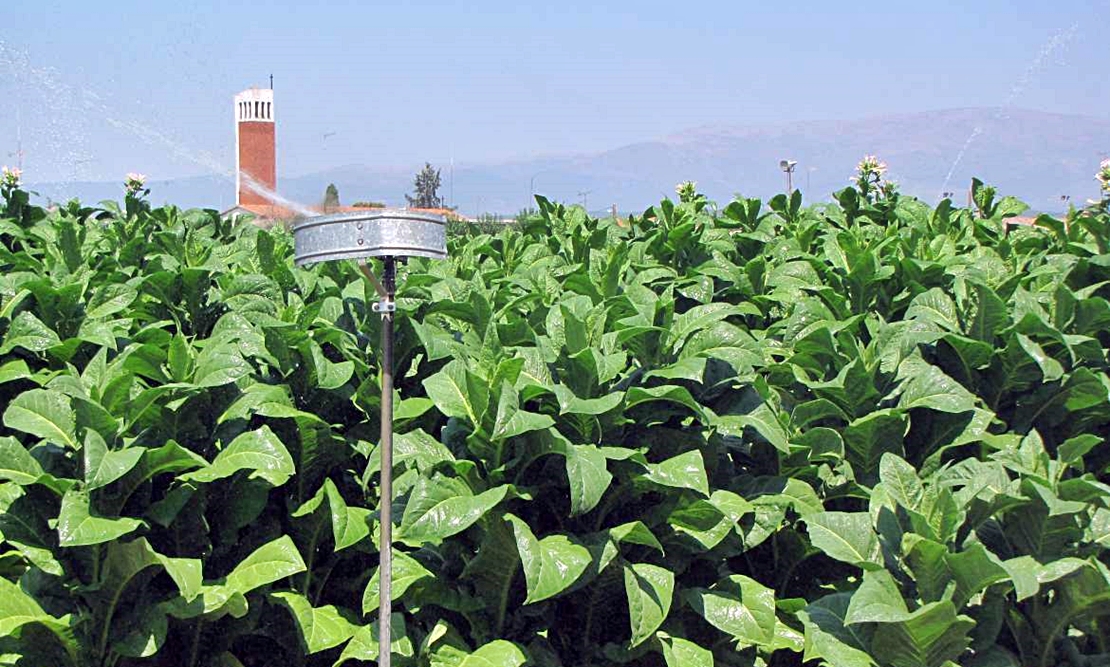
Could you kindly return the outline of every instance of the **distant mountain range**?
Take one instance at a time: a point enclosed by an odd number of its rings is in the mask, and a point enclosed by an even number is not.
[[[973,175],[1027,202],[1036,210],[1062,210],[1061,195],[1069,195],[1077,204],[1097,195],[1096,171],[1099,160],[1110,155],[1110,119],[1015,109],[969,108],[836,121],[808,121],[746,127],[704,127],[595,154],[547,157],[493,164],[459,164],[452,170],[440,164],[444,199],[464,213],[514,213],[531,202],[531,190],[563,202],[586,203],[592,211],[606,210],[615,203],[621,211],[639,211],[674,193],[675,183],[695,179],[698,189],[717,201],[728,201],[736,193],[764,198],[785,190],[785,177],[778,165],[783,157],[798,161],[792,182],[812,200],[822,200],[846,185],[860,157],[874,153],[890,165],[889,175],[900,183],[902,190],[932,202],[946,189],[960,202]],[[351,165],[300,176],[279,178],[279,192],[290,199],[309,204],[319,202],[328,183],[336,184],[343,204],[366,199],[401,206],[420,164],[404,169],[385,169],[362,165]],[[152,201],[226,209],[234,204],[234,182],[222,177],[203,176],[150,183]],[[88,203],[121,196],[119,183],[41,183],[32,186],[44,199],[61,200],[77,197]]]

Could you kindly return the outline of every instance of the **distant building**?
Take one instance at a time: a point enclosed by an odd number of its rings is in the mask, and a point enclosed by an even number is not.
[[[233,107],[236,131],[236,205],[223,213],[224,216],[239,215],[250,215],[260,220],[292,220],[304,216],[277,196],[276,150],[276,129],[273,90],[253,87],[234,95]],[[314,214],[346,213],[373,209],[369,207],[335,206],[311,206],[306,209]],[[450,219],[464,219],[450,209],[412,209],[442,215]]]
[[[276,158],[276,138],[273,102],[273,90],[252,88],[241,92],[234,97],[234,110],[236,122],[236,206],[265,206],[274,204],[273,197],[277,187]]]

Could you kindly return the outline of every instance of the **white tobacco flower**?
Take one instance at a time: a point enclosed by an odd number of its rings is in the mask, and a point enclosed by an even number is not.
[[[125,177],[125,188],[127,192],[132,194],[136,193],[144,188],[146,176],[140,173],[130,172]]]
[[[22,173],[21,169],[3,166],[0,175],[0,184],[10,188],[14,188],[18,187],[21,181]]]

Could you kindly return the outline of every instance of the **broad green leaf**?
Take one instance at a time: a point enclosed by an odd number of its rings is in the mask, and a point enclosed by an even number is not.
[[[509,382],[503,382],[499,399],[493,430],[491,435],[492,439],[507,439],[530,432],[544,430],[554,425],[554,420],[549,416],[528,412],[519,408],[520,398],[518,393]]]
[[[269,594],[290,610],[301,634],[301,638],[307,654],[313,654],[336,646],[352,638],[359,627],[342,615],[336,607],[331,605],[315,607],[301,594],[293,592],[277,592]]]
[[[837,593],[823,597],[797,612],[805,631],[803,661],[821,658],[828,667],[874,667],[877,663],[869,652],[871,636],[873,629],[870,625],[848,625],[845,619],[851,593]]]
[[[259,429],[245,433],[237,437],[206,467],[178,478],[184,481],[210,482],[228,477],[241,470],[251,470],[250,478],[262,478],[275,487],[283,485],[296,471],[293,460],[286,448],[268,426],[263,426]]]
[[[208,344],[197,356],[195,364],[193,383],[199,387],[210,388],[226,385],[248,375],[251,371],[250,365],[240,354],[237,347],[229,343]]]
[[[88,493],[71,489],[63,496],[57,522],[57,531],[60,545],[64,547],[83,546],[109,542],[137,530],[143,524],[142,520],[131,518],[110,518],[92,515]]]
[[[36,600],[23,591],[19,585],[0,577],[0,637],[7,637],[12,635],[16,630],[29,623],[42,623],[56,632],[62,632],[69,624],[69,617],[56,618],[46,613]]]
[[[512,525],[521,562],[523,566],[528,593],[524,604],[537,602],[556,596],[576,582],[586,570],[592,559],[588,549],[562,535],[550,535],[540,540],[535,537],[527,524],[509,513],[506,518]]]
[[[692,450],[658,463],[648,463],[645,478],[662,486],[694,490],[707,497],[709,496],[708,481],[701,452],[697,450]]]
[[[607,460],[603,452],[593,445],[569,445],[565,447],[566,469],[570,491],[570,515],[575,516],[587,513],[595,507],[611,484],[613,477],[607,470]]]
[[[667,667],[714,667],[714,661],[712,652],[689,640],[677,637],[671,637],[660,631],[657,635]]]
[[[523,651],[515,643],[498,639],[483,645],[472,653],[468,653],[452,646],[446,645],[431,654],[431,667],[520,667],[527,662],[527,658]]]
[[[489,386],[483,380],[467,370],[466,363],[457,359],[450,362],[437,373],[423,380],[425,389],[440,411],[447,416],[466,420],[476,429],[480,427],[489,402]]]
[[[686,593],[686,598],[694,610],[712,625],[729,635],[741,645],[762,647],[770,645],[774,640],[777,620],[775,610],[775,598],[773,590],[748,577],[741,575],[731,575],[708,589],[692,589]]]
[[[120,450],[109,450],[104,440],[97,431],[91,430],[86,430],[85,441],[83,450],[85,473],[85,488],[90,491],[106,486],[117,480],[136,466],[146,450],[140,447],[131,447]]]
[[[426,542],[436,543],[466,529],[504,499],[509,487],[502,485],[474,496],[462,481],[439,478],[433,479],[422,478],[416,483],[405,509],[399,531],[399,537],[408,543],[418,546]]]
[[[870,516],[867,512],[849,512],[827,511],[808,516],[805,520],[807,525],[807,531],[814,546],[832,558],[855,565],[865,569],[874,569],[882,566],[882,561],[878,536],[872,528]]]
[[[919,509],[925,497],[925,490],[915,469],[901,457],[891,453],[886,453],[881,458],[879,471],[880,479],[890,496],[906,509],[913,510]]]
[[[3,424],[8,427],[72,449],[78,449],[78,444],[75,430],[76,414],[69,397],[57,391],[42,389],[32,389],[16,396],[10,403],[3,414]]]
[[[968,616],[957,616],[955,606],[950,601],[939,601],[925,605],[910,613],[903,621],[877,624],[871,646],[872,654],[882,657],[884,663],[896,667],[941,667],[950,661],[956,660],[965,650],[970,640],[968,634],[975,624]]]
[[[134,302],[138,295],[137,289],[125,283],[106,283],[103,287],[97,290],[91,298],[86,311],[86,317],[92,319],[101,319],[123,311]]]
[[[33,376],[26,362],[21,359],[14,359],[0,364],[0,384],[26,379],[31,379]]]
[[[628,390],[625,399],[625,406],[627,410],[637,406],[655,402],[661,402],[681,405],[687,408],[700,418],[704,418],[704,409],[693,397],[685,387],[674,385],[660,385],[662,386],[648,388],[634,387]]]
[[[910,617],[910,613],[896,582],[887,570],[875,570],[864,573],[862,584],[852,595],[845,618],[846,623],[851,624],[871,622],[878,623],[891,623],[903,621]]]
[[[434,577],[433,573],[424,567],[421,563],[405,552],[394,548],[392,552],[392,584],[391,595],[392,601],[399,600],[413,584],[423,579]],[[375,568],[371,577],[364,590],[362,601],[362,614],[368,615],[378,608],[380,601],[380,583],[379,570]]]
[[[291,537],[284,535],[259,547],[235,566],[226,578],[224,586],[228,590],[242,595],[259,587],[276,582],[305,570],[306,566]]]
[[[338,552],[359,542],[370,535],[369,519],[372,512],[368,509],[359,507],[349,507],[340,494],[339,490],[329,478],[324,484],[325,494],[329,504],[334,544],[334,550]]]
[[[0,480],[9,480],[21,486],[26,486],[36,483],[44,473],[41,466],[16,438],[10,437],[0,437]]]
[[[905,380],[899,402],[899,407],[906,410],[914,408],[926,408],[940,412],[957,413],[971,411],[975,406],[975,397],[969,391],[938,368],[917,357],[909,357],[901,363],[898,370],[898,377]]]
[[[631,629],[630,647],[635,647],[652,636],[669,614],[674,590],[674,572],[661,567],[645,563],[636,563],[624,565],[624,579]]]
[[[20,347],[31,352],[41,353],[53,347],[62,344],[57,332],[47,326],[28,309],[19,313],[12,321],[0,344],[0,355],[4,355],[16,348]]]
[[[350,660],[357,660],[365,662],[376,662],[379,656],[378,629],[378,622],[376,619],[369,625],[357,627],[352,637],[332,667],[338,667]],[[411,640],[408,635],[403,613],[392,613],[390,624],[391,635],[390,648],[391,655],[410,659],[414,654],[414,648]]]

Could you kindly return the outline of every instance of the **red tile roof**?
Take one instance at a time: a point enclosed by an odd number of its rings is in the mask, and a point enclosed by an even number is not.
[[[223,215],[244,214],[250,214],[260,219],[271,220],[292,220],[306,217],[303,213],[297,212],[291,208],[279,205],[262,205],[240,204],[224,212]],[[314,215],[319,215],[377,210],[382,207],[330,206],[329,207],[313,206],[307,208]],[[462,218],[455,210],[441,208],[411,208],[410,210],[444,216],[449,219]]]

